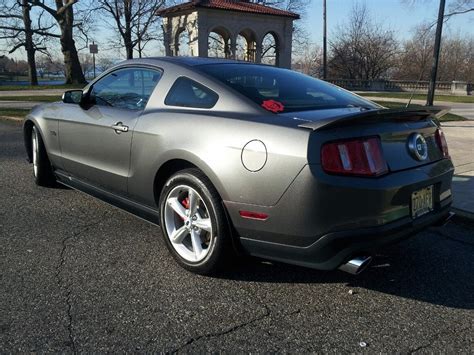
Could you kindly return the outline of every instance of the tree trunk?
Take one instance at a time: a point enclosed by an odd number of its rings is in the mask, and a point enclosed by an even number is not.
[[[126,49],[126,53],[127,59],[133,59],[133,48],[131,38],[127,38],[128,36],[124,39]]]
[[[36,50],[33,41],[33,32],[31,26],[30,10],[30,6],[27,0],[22,0],[22,15],[24,24],[25,34],[25,49],[27,54],[27,58],[29,73],[29,81],[32,86],[38,86],[38,81],[36,68],[35,55]]]
[[[60,26],[61,32],[60,43],[61,41],[61,48],[64,58],[65,70],[66,84],[84,84],[86,81],[80,63],[77,51],[73,37],[73,25],[74,21],[73,8],[74,7],[70,6],[58,16],[57,20]],[[63,6],[61,0],[56,0],[58,10]]]
[[[131,20],[132,14],[132,2],[129,0],[124,0],[124,13],[125,21],[124,42],[126,50],[127,59],[132,59],[133,57],[132,31],[131,26],[132,18]]]

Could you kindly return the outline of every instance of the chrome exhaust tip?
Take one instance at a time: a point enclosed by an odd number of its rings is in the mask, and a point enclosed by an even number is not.
[[[370,264],[372,260],[372,256],[360,256],[352,259],[347,262],[348,263],[342,264],[339,268],[339,270],[347,272],[351,274],[356,275],[360,273]]]

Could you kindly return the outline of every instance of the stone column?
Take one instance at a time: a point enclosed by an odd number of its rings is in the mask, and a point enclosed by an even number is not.
[[[279,53],[277,57],[278,59],[276,65],[280,67],[287,68],[291,68],[291,58],[292,52],[291,54],[292,47],[293,21],[289,19],[285,21],[284,32],[278,34],[280,39],[278,45],[279,49],[278,50]]]
[[[261,63],[262,55],[262,40],[258,39],[256,43],[255,60],[256,63]]]
[[[230,59],[232,56],[231,50],[230,43],[231,42],[229,37],[225,37],[224,40],[224,51],[225,57],[226,59]]]
[[[207,29],[199,28],[198,37],[198,56],[201,57],[208,57],[208,36]]]
[[[234,59],[236,58],[237,36],[235,35],[231,35],[230,40],[230,59]]]
[[[455,95],[467,95],[468,93],[468,86],[467,82],[459,81],[452,81],[451,86],[451,93]]]
[[[170,36],[171,32],[171,28],[169,18],[165,18],[164,17],[162,26],[164,43],[165,51],[165,55],[168,56],[172,56],[171,44],[171,40]]]
[[[199,34],[195,27],[190,27],[189,30],[189,46],[190,56],[197,56],[199,52]]]

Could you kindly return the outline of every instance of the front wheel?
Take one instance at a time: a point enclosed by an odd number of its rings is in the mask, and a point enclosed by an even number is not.
[[[161,226],[166,245],[177,262],[188,270],[200,274],[210,274],[219,270],[227,256],[231,251],[231,243],[225,216],[220,197],[208,178],[197,169],[188,169],[177,173],[168,180],[160,195],[160,216]]]
[[[36,184],[40,186],[45,186],[49,187],[54,186],[56,182],[48,156],[41,136],[37,128],[33,126],[31,134],[32,152],[33,172]]]

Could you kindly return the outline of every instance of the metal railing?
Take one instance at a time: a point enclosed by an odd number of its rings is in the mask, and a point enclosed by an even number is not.
[[[350,79],[328,79],[327,81],[336,85],[352,91],[370,91],[405,92],[428,93],[429,81],[392,80],[372,80]],[[450,82],[446,81],[438,81],[435,88],[437,92],[458,95],[472,95],[474,84],[465,82],[454,81]]]

